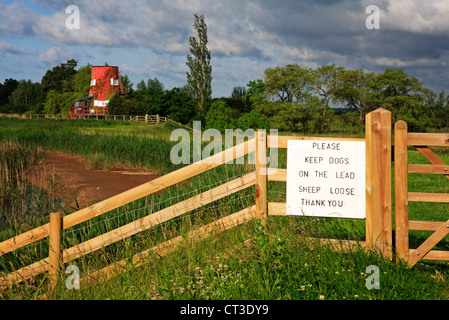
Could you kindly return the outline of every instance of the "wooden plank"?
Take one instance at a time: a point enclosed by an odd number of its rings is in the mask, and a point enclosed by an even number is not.
[[[436,165],[446,165],[444,161],[437,156],[429,147],[425,146],[417,146],[416,149],[429,160],[431,164]],[[449,178],[449,174],[447,175],[445,175],[448,180]]]
[[[132,259],[132,264],[134,267],[138,267],[145,263],[145,260],[153,253],[161,257],[171,253],[182,243],[186,241],[195,241],[203,239],[211,235],[223,232],[234,227],[247,222],[255,218],[256,209],[255,205],[220,219],[207,225],[191,231],[187,233],[187,237],[179,236],[137,254]],[[89,274],[81,279],[81,283],[88,282],[94,279],[97,281],[107,279],[124,269],[129,263],[127,260],[123,260]]]
[[[412,192],[408,192],[408,201],[419,202],[430,202],[445,203],[449,203],[449,194],[447,193],[426,193]]]
[[[416,264],[416,262],[425,257],[431,249],[449,233],[449,220],[439,226],[432,235],[423,242],[413,253],[409,255],[409,263],[412,265]]]
[[[286,216],[286,203],[269,202],[268,205],[268,213],[269,215],[278,216]]]
[[[150,215],[137,220],[92,239],[86,241],[64,251],[62,255],[63,264],[80,257],[123,239],[148,229],[152,227],[210,203],[255,184],[255,173],[253,172],[215,188],[176,204]],[[50,267],[48,258],[47,258],[28,266],[20,269],[13,273],[9,274],[0,280],[3,285],[20,280],[28,279],[48,270]]]
[[[285,169],[268,169],[268,181],[275,181],[286,182],[287,180],[287,170]],[[275,171],[274,172],[274,173],[271,172]]]
[[[408,145],[417,146],[449,146],[449,134],[445,133],[408,133],[407,139],[408,141]]]
[[[271,135],[267,135],[267,144],[269,149],[273,143],[272,144],[272,139],[277,139],[277,148],[287,148],[289,139],[290,140],[313,140],[322,141],[320,140],[327,141],[365,141],[365,139],[352,138],[330,137],[317,137],[295,136],[279,136],[271,137]]]
[[[407,126],[406,122],[401,120],[395,124],[395,137],[394,160],[395,158],[394,167],[395,177],[394,181],[395,191],[395,225],[396,231],[395,235],[396,243],[396,248],[398,257],[408,262],[409,244],[409,233],[408,229],[409,225],[408,218],[408,174],[407,176],[408,169],[407,160],[408,162],[407,153]]]
[[[49,247],[49,269],[50,291],[51,291],[55,288],[58,282],[61,268],[61,239],[62,219],[62,215],[61,211],[56,213],[50,213],[50,224]]]
[[[429,260],[449,260],[449,251],[431,250],[422,258],[420,259]],[[410,254],[412,255],[415,254],[416,256],[416,250],[410,250]]]
[[[177,170],[105,200],[64,217],[63,224],[63,229],[66,229],[93,218],[129,203],[159,191],[219,166],[227,161],[234,160],[238,151],[240,156],[255,151],[255,139],[252,139],[210,157]],[[0,255],[7,253],[24,246],[49,236],[49,223],[44,225],[4,241],[0,245]]]
[[[234,180],[186,200],[135,221],[92,239],[77,245],[64,251],[63,261],[65,263],[121,240],[182,215],[188,212],[201,207],[232,194],[247,188],[255,184],[255,175],[254,172]]]
[[[449,174],[448,169],[449,171],[449,166],[447,165],[425,165],[413,164],[409,164],[408,167],[408,173],[429,174],[445,174],[445,175]]]
[[[366,219],[366,241],[368,246],[372,249],[377,249],[386,257],[391,257],[392,253],[392,210],[391,187],[392,183],[391,178],[391,112],[380,108],[366,115],[365,129],[366,147]]]
[[[268,177],[267,166],[267,138],[266,134],[264,130],[258,130],[256,133],[256,157],[255,172],[256,178],[255,189],[256,211],[258,217],[262,219],[264,226],[267,222],[268,209],[267,196],[267,181]]]
[[[431,231],[434,231],[438,229],[444,222],[424,221],[409,221],[409,230]]]

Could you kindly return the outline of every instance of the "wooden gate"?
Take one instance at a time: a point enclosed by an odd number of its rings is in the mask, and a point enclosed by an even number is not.
[[[403,121],[398,121],[395,125],[394,161],[395,179],[395,212],[396,248],[398,256],[406,261],[411,265],[415,265],[420,259],[437,260],[449,260],[449,251],[432,250],[443,238],[449,234],[449,219],[445,222],[419,221],[409,221],[408,212],[408,202],[430,202],[449,203],[449,194],[443,193],[434,193],[408,192],[408,173],[435,174],[442,174],[449,179],[449,166],[434,153],[429,147],[432,146],[449,146],[449,134],[419,133],[409,133],[407,129],[407,124]],[[409,230],[434,231],[434,233],[415,249],[409,249]],[[407,150],[409,146],[414,146],[432,164],[408,164]]]

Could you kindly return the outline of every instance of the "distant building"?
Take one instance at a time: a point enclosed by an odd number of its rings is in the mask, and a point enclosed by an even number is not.
[[[89,96],[76,101],[74,106],[70,109],[70,117],[76,117],[91,115],[99,115],[103,116],[108,114],[107,106],[111,98],[115,94],[126,94],[125,89],[123,86],[119,72],[119,68],[116,66],[92,66],[90,89]]]

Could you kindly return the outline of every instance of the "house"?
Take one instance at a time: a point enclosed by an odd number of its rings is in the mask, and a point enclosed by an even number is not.
[[[70,117],[78,118],[79,117],[91,115],[99,115],[103,116],[108,114],[107,106],[111,97],[115,94],[126,94],[125,89],[122,83],[118,66],[92,66],[90,89],[89,96],[76,101],[70,112]]]

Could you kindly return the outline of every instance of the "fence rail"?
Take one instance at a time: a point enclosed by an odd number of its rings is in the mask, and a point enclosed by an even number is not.
[[[82,115],[77,119],[100,120],[109,120],[124,121],[128,121],[136,123],[145,123],[154,125],[170,123],[185,127],[191,130],[193,129],[189,127],[173,120],[168,117],[156,115],[146,115],[142,116],[128,115],[97,115],[94,114],[90,115]],[[10,114],[0,113],[0,117],[16,118],[23,119],[69,119],[68,115],[42,114]]]

